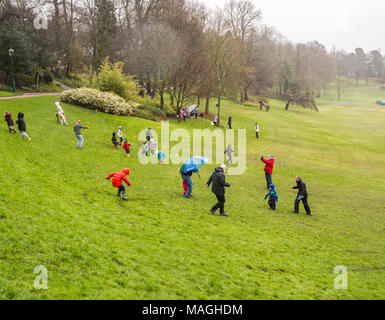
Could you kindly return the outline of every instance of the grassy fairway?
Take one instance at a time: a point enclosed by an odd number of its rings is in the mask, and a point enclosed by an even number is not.
[[[203,185],[215,166],[206,166],[200,172],[202,181],[195,175],[194,199],[182,199],[182,185],[177,165],[163,166],[141,165],[136,158],[127,159],[122,152],[111,150],[111,134],[120,125],[124,125],[126,137],[134,144],[133,154],[139,149],[138,133],[149,126],[158,130],[161,124],[138,119],[113,116],[63,104],[71,127],[60,127],[55,122],[55,97],[34,98],[0,101],[1,112],[8,111],[15,116],[20,111],[24,112],[31,143],[21,141],[20,135],[9,135],[4,122],[0,129],[0,201],[0,299],[311,299],[380,299],[385,297],[385,154],[385,109],[373,104],[382,92],[379,88],[345,93],[343,104],[321,101],[320,114],[300,109],[283,112],[284,104],[272,101],[270,113],[225,102],[223,108],[223,119],[232,114],[234,128],[247,128],[248,169],[244,175],[227,177],[232,187],[228,190],[226,208],[231,218],[213,217],[207,213],[215,198]],[[263,198],[266,193],[262,162],[255,159],[273,152],[276,158],[274,181],[279,195],[278,211],[272,214]],[[305,216],[302,206],[300,215],[292,215],[295,192],[290,189],[296,174],[303,176],[310,194],[309,202],[313,212],[312,218]],[[133,187],[128,191],[129,202],[119,201],[111,184],[104,179],[109,173],[126,167],[130,168]],[[349,290],[334,290],[334,270],[337,265],[347,266],[349,273]],[[49,271],[48,290],[33,289],[34,266],[45,265]],[[85,150],[77,150],[72,125],[78,117],[90,130],[84,130]],[[188,129],[209,127],[209,123],[192,120],[184,124],[171,123],[171,130],[180,127]],[[261,139],[256,141],[252,127],[257,120],[261,127]]]
[[[0,91],[0,97],[3,97],[12,96],[16,94],[10,93],[12,92]]]

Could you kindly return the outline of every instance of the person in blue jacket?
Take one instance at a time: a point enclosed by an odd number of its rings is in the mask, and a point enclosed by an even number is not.
[[[276,210],[276,204],[278,201],[278,196],[276,190],[275,192],[275,188],[274,184],[270,184],[269,188],[269,192],[266,194],[265,199],[266,200],[269,196],[268,203],[271,210]]]

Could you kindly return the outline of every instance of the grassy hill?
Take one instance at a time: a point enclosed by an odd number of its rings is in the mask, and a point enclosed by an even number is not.
[[[71,127],[58,126],[55,121],[55,97],[30,98],[0,101],[1,112],[8,111],[16,116],[19,111],[24,111],[31,142],[21,141],[20,135],[10,135],[4,122],[0,129],[0,201],[0,299],[382,299],[385,294],[385,182],[385,108],[373,104],[385,91],[375,88],[361,88],[345,92],[341,103],[320,100],[320,113],[295,108],[285,113],[283,103],[272,100],[270,113],[224,101],[223,120],[232,114],[234,128],[247,128],[248,169],[244,175],[227,177],[232,186],[227,193],[226,211],[230,214],[229,218],[213,217],[208,212],[216,198],[204,186],[215,165],[204,166],[200,171],[201,179],[194,175],[194,199],[183,199],[179,165],[141,165],[136,157],[127,159],[122,152],[111,150],[111,134],[120,125],[124,125],[126,137],[134,144],[133,153],[139,150],[138,132],[150,126],[158,131],[160,124],[140,119],[107,115],[73,106],[63,105]],[[262,163],[257,158],[272,153],[276,156],[274,180],[279,196],[278,210],[272,214],[263,198],[266,192]],[[292,214],[296,192],[289,189],[298,173],[307,183],[313,216],[297,215]],[[105,181],[107,174],[127,167],[131,170],[130,180],[133,185],[128,192],[128,203],[117,198],[110,182]],[[349,290],[334,290],[334,269],[337,265],[347,266],[349,273]],[[48,290],[37,290],[33,288],[34,268],[39,265],[46,266],[49,274]],[[72,125],[79,117],[90,130],[84,130],[85,143],[84,150],[77,150]],[[188,129],[210,127],[208,121],[192,120],[185,123],[171,122],[171,129],[181,128]],[[253,126],[257,120],[261,127],[261,139],[255,140]]]

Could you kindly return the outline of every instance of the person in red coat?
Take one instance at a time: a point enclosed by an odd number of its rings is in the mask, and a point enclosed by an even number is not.
[[[126,177],[130,173],[129,169],[123,169],[123,170],[119,172],[115,172],[108,175],[107,180],[110,180],[112,177],[112,183],[113,187],[118,188],[118,191],[117,196],[120,197],[122,193],[122,199],[124,200],[128,200],[126,196],[125,188],[123,184],[123,180],[128,186],[131,186],[131,184]]]
[[[265,176],[267,184],[267,189],[269,189],[269,186],[273,184],[272,179],[273,170],[274,166],[274,157],[275,156],[271,155],[267,158],[269,159],[265,159],[262,155],[261,160],[261,161],[265,163],[265,169],[264,167]]]

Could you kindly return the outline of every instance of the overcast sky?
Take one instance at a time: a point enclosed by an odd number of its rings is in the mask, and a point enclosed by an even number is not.
[[[353,51],[356,47],[361,47],[366,51],[368,51],[381,48],[383,53],[385,52],[385,0],[252,0],[262,11],[263,19],[262,23],[272,26],[278,31],[289,39],[295,42],[304,42],[316,40],[327,46],[328,50],[334,46],[338,49],[344,49],[348,51]],[[223,7],[227,0],[200,0],[214,9],[216,6]]]

